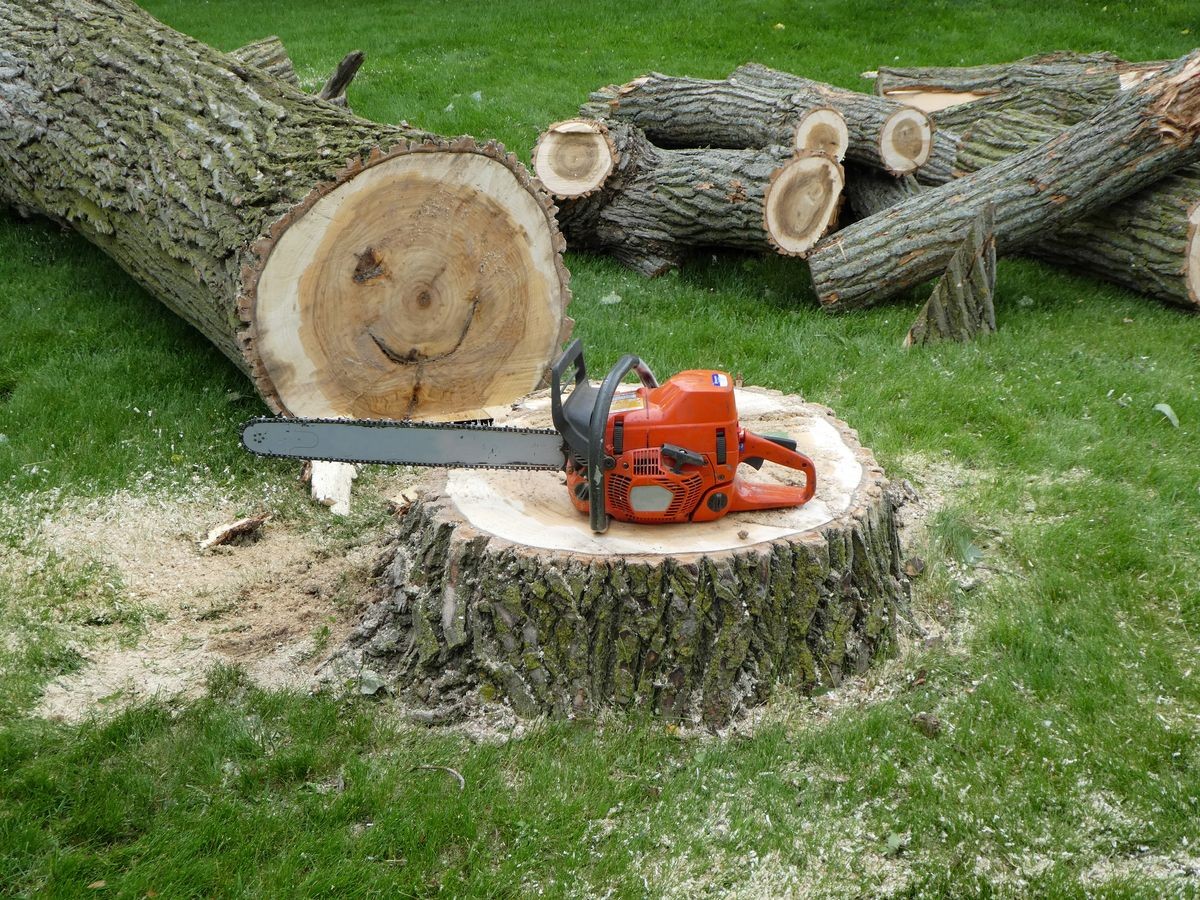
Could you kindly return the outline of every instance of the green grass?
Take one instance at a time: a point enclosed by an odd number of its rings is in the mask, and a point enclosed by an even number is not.
[[[110,892],[121,896],[391,894],[691,896],[710,890],[771,897],[804,887],[826,894],[1197,896],[1200,887],[1149,862],[1200,857],[1200,464],[1198,460],[1200,321],[1117,289],[1013,259],[999,265],[996,335],[974,344],[911,352],[898,347],[921,298],[835,319],[816,309],[802,264],[728,256],[696,259],[678,274],[649,283],[605,260],[571,255],[574,318],[596,368],[636,351],[663,373],[705,364],[834,406],[897,478],[943,472],[948,505],[930,522],[929,571],[917,584],[917,605],[958,635],[883,666],[833,712],[783,692],[752,736],[704,739],[645,720],[536,724],[503,745],[399,726],[383,704],[256,691],[236,669],[214,672],[208,697],[189,704],[152,703],[79,727],[46,723],[28,714],[44,681],[82,664],[81,628],[137,630],[137,613],[104,567],[47,556],[42,570],[4,573],[0,604],[0,892],[61,896]],[[311,86],[350,48],[366,49],[369,60],[350,94],[355,109],[371,118],[499,138],[523,153],[545,123],[569,115],[592,87],[652,70],[716,77],[749,58],[849,86],[878,64],[988,62],[1054,49],[1108,49],[1132,59],[1175,56],[1191,48],[1200,25],[1191,3],[871,3],[697,3],[640,9],[617,3],[248,4],[149,2],[166,23],[225,49],[278,32]],[[214,484],[235,494],[281,497],[287,517],[302,518],[290,467],[248,459],[236,446],[236,424],[262,407],[233,367],[84,242],[45,223],[0,219],[0,481],[6,489],[0,548],[11,556],[34,547],[37,518],[67,498]],[[936,713],[943,732],[928,739],[909,721],[916,712]],[[414,766],[449,765],[465,776],[464,792],[447,774]],[[81,625],[94,609],[107,610],[115,625]],[[1152,407],[1169,402],[1181,421],[1175,429]],[[1112,859],[1115,880],[1095,873]]]

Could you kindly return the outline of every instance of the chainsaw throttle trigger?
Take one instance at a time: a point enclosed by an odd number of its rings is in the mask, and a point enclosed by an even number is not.
[[[673,444],[664,443],[659,451],[662,456],[674,461],[671,471],[676,474],[681,474],[683,465],[701,466],[705,464],[705,459],[703,455]]]

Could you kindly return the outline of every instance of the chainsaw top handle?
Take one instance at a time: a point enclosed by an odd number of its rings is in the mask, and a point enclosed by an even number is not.
[[[552,366],[551,406],[555,428],[560,432],[577,462],[586,465],[589,497],[589,516],[592,530],[597,533],[606,532],[609,522],[605,500],[605,473],[616,462],[605,449],[606,428],[613,398],[623,378],[631,371],[636,371],[642,385],[648,388],[658,387],[658,382],[650,368],[637,356],[626,354],[619,359],[598,388],[588,380],[581,342],[575,339]],[[561,400],[562,376],[573,363],[575,368],[573,389],[566,401]]]

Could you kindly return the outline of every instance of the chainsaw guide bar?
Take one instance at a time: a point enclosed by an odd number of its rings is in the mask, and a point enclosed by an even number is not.
[[[558,470],[564,468],[563,436],[553,429],[508,428],[450,423],[415,423],[385,420],[303,419],[258,417],[249,421],[242,428],[242,445],[257,455],[277,458],[314,459],[351,463],[372,463],[438,467],[525,470]]]

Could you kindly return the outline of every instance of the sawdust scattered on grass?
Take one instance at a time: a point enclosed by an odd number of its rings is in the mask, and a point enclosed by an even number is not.
[[[36,712],[48,718],[69,721],[148,698],[185,699],[201,694],[208,672],[218,663],[242,666],[253,683],[264,687],[305,688],[325,649],[339,644],[369,594],[369,575],[378,547],[370,540],[345,552],[330,552],[313,528],[301,528],[273,520],[251,539],[201,552],[196,543],[212,526],[238,518],[244,511],[227,499],[204,495],[178,498],[123,492],[96,500],[68,502],[40,522],[37,550],[100,563],[119,575],[125,594],[144,611],[145,628],[130,643],[113,634],[79,644],[84,666],[47,684]]]

